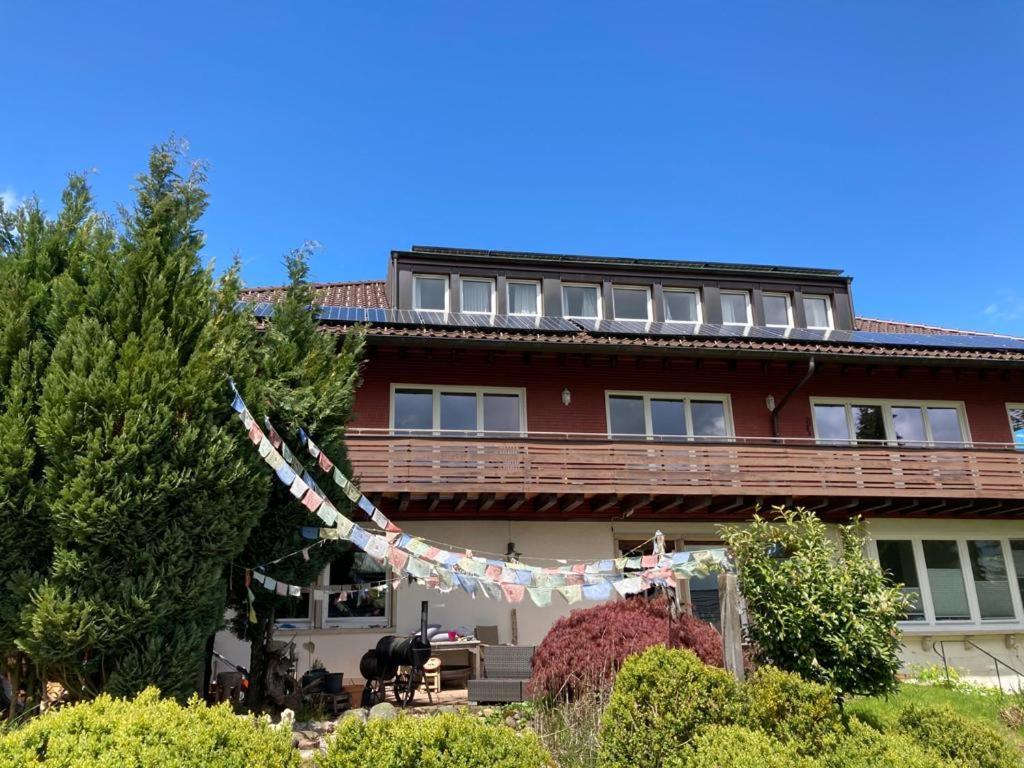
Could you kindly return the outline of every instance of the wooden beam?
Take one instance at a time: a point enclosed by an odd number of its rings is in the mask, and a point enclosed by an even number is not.
[[[454,495],[452,505],[453,511],[457,512],[461,510],[464,505],[466,504],[468,499],[467,494],[463,493],[458,493]]]
[[[739,594],[738,583],[736,574],[730,573],[722,573],[717,576],[724,655],[724,667],[738,680],[742,681],[745,675],[744,660],[742,645],[742,627],[739,606]]]
[[[654,514],[662,514],[681,505],[687,498],[681,495],[667,497],[651,504],[651,512]]]
[[[568,513],[574,510],[582,504],[584,500],[583,494],[575,494],[567,497],[565,502],[562,506],[560,511],[564,514]]]
[[[721,507],[713,509],[713,514],[717,515],[722,514],[727,514],[740,507],[745,503],[745,497],[741,496],[736,496],[732,502]]]
[[[546,494],[546,495],[538,497],[534,507],[534,511],[536,514],[540,514],[546,511],[555,505],[558,499],[557,494]]]
[[[625,497],[620,504],[620,511],[623,518],[629,518],[638,509],[651,501],[652,496],[648,494],[638,494]]]
[[[686,506],[680,512],[684,514],[687,514],[708,509],[712,505],[713,497],[709,495],[703,495],[692,498]]]
[[[399,494],[398,503],[398,512],[405,512],[408,507],[410,499],[410,494],[405,492]]]
[[[495,501],[495,493],[485,493],[480,496],[478,503],[478,511],[481,513],[488,511],[493,505]]]
[[[602,497],[595,497],[591,504],[591,512],[595,514],[604,512],[618,504],[619,498],[617,494],[608,494]]]
[[[433,513],[436,509],[439,504],[440,500],[440,493],[432,493],[428,495],[427,502],[427,513]]]
[[[520,508],[527,500],[526,494],[516,494],[516,495],[508,497],[506,504],[506,510],[509,512],[513,512]]]

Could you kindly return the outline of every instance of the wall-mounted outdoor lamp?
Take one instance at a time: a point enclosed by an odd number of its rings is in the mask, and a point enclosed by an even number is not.
[[[571,402],[571,393],[568,388],[564,388],[561,393],[561,401],[564,406],[569,406]]]

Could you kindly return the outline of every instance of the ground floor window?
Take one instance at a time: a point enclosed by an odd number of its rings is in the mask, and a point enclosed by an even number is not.
[[[911,597],[912,604],[906,618],[908,622],[935,623],[1017,623],[1024,619],[1021,606],[1024,584],[1024,539],[977,538],[916,539],[882,539],[875,541],[879,563],[892,582],[901,584],[904,593]]]
[[[717,573],[701,577],[694,577],[688,580],[691,607],[694,616],[721,628]],[[638,538],[621,538],[616,541],[619,557],[640,557],[652,555],[654,551],[654,541]],[[685,540],[665,537],[665,552],[692,551],[721,547],[723,543],[719,540]],[[643,564],[633,567],[627,565],[626,572],[633,570],[643,570]]]

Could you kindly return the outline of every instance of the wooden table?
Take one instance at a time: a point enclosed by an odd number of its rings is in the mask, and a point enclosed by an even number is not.
[[[453,641],[447,640],[443,641],[431,640],[431,651],[432,655],[437,655],[444,652],[461,651],[467,651],[471,658],[473,677],[479,680],[482,676],[482,643],[478,640],[475,639],[471,640],[457,640]]]

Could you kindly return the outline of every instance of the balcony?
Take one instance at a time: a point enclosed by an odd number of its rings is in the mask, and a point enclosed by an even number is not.
[[[912,448],[884,445],[852,446],[817,445],[813,440],[733,438],[718,442],[611,440],[605,435],[534,433],[501,438],[435,434],[410,436],[371,430],[352,430],[347,441],[349,455],[364,492],[381,500],[392,499],[407,507],[411,501],[428,500],[435,512],[442,501],[466,502],[483,499],[487,511],[514,511],[529,501],[531,511],[565,510],[566,506],[602,511],[641,510],[693,509],[698,500],[711,500],[701,508],[714,510],[723,498],[735,507],[756,503],[803,503],[810,507],[870,512],[869,505],[893,513],[1005,512],[1024,510],[1024,453],[1007,444]]]

